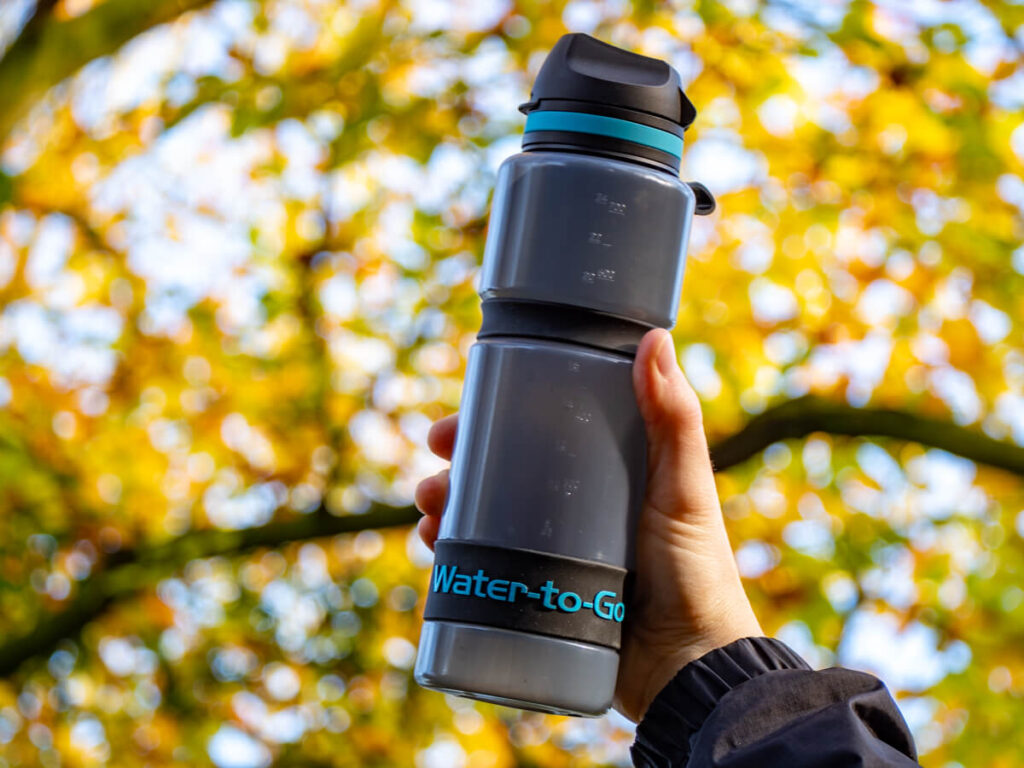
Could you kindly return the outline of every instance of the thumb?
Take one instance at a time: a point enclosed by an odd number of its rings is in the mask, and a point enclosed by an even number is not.
[[[700,401],[678,364],[674,342],[670,334],[664,329],[654,329],[644,336],[637,351],[633,369],[633,381],[639,409],[645,424],[648,443],[648,477],[647,504],[672,519],[684,519],[709,513],[719,516],[719,505],[706,437],[704,433]]]

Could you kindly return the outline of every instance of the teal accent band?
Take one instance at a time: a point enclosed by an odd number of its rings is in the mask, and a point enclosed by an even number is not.
[[[544,131],[567,131],[601,135],[633,142],[665,152],[681,160],[683,140],[674,134],[649,126],[629,121],[596,114],[562,111],[534,111],[527,116],[525,132]]]

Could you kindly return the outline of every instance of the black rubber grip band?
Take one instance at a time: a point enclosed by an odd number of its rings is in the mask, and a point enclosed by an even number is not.
[[[543,338],[585,345],[634,357],[642,336],[654,326],[595,311],[567,305],[506,299],[487,299],[482,304],[483,321],[477,338],[500,336]]]
[[[564,638],[619,649],[621,642],[621,630],[625,612],[626,569],[590,561],[526,550],[506,548],[455,540],[438,540],[435,546],[435,557],[424,615],[424,620],[443,620],[469,623]]]

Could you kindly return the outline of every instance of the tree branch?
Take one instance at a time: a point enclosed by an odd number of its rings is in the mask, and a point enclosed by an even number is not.
[[[815,432],[849,436],[886,437],[940,449],[973,461],[1024,476],[1024,447],[992,438],[978,431],[947,421],[896,410],[875,408],[859,408],[810,396],[775,405],[753,419],[737,433],[713,444],[711,451],[716,470],[724,470],[749,459],[773,443],[781,440],[805,437]]]
[[[154,26],[171,20],[185,12],[207,5],[212,0],[107,0],[80,16],[65,20],[54,20],[51,14],[37,12],[0,61],[0,143],[8,135],[15,124],[47,90],[67,78],[88,62],[116,51],[127,41]]]
[[[396,508],[376,504],[363,514],[335,517],[322,508],[290,521],[271,523],[261,527],[234,531],[210,530],[189,533],[167,543],[144,549],[119,552],[108,560],[107,569],[83,582],[65,609],[44,619],[28,634],[0,645],[0,677],[9,675],[30,658],[47,653],[60,639],[76,636],[87,623],[97,617],[112,603],[130,596],[179,570],[182,563],[195,559],[240,553],[261,547],[276,547],[289,542],[307,540],[362,530],[411,525],[421,516],[414,507]]]
[[[110,603],[129,596],[178,571],[183,563],[193,559],[238,553],[261,547],[274,547],[290,542],[368,529],[411,525],[421,516],[414,507],[394,508],[375,504],[366,514],[334,517],[322,507],[311,514],[287,521],[239,531],[197,531],[154,547],[117,553],[107,564],[107,569],[82,583],[78,593],[64,610],[43,620],[26,636],[0,645],[0,676],[9,675],[28,659],[47,652],[62,638],[75,636],[89,622],[101,614]],[[884,437],[925,445],[1024,476],[1024,447],[1000,441],[947,421],[886,409],[858,408],[809,396],[777,405],[758,415],[737,433],[713,444],[711,452],[717,472],[740,464],[779,440],[802,438],[817,432],[847,436]]]

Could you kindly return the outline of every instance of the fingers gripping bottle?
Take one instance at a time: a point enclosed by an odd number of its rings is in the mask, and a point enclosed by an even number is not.
[[[481,277],[483,324],[469,355],[446,507],[437,544],[414,677],[422,686],[512,706],[564,714],[597,715],[610,708],[616,680],[623,622],[628,621],[627,576],[633,566],[635,529],[645,487],[645,436],[632,385],[631,366],[640,337],[653,327],[670,327],[675,323],[691,216],[713,210],[714,200],[705,188],[678,179],[684,131],[696,116],[675,71],[664,62],[615,48],[581,33],[563,36],[544,61],[527,104],[523,152],[505,161],[498,174]]]

